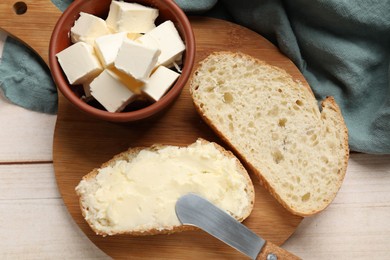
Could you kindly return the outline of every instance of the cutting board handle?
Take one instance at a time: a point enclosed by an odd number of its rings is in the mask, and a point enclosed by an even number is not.
[[[55,25],[62,13],[50,0],[0,0],[0,28],[4,30],[12,36],[20,40],[32,49],[48,64],[48,54],[50,38]]]
[[[258,256],[257,259],[262,260],[299,260],[302,259],[298,257],[284,249],[276,245],[271,242],[267,241],[265,245]]]

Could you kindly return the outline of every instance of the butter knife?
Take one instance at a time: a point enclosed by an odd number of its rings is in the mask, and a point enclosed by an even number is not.
[[[183,196],[177,201],[175,208],[178,219],[184,225],[188,225],[195,226],[201,229],[244,254],[253,259],[279,260],[284,259],[300,259],[300,258],[268,241],[265,240],[257,235],[230,215],[207,200],[198,195],[190,193]]]

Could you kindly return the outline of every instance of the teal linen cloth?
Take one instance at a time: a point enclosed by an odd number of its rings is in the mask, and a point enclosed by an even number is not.
[[[368,0],[343,1],[337,0],[197,0],[175,0],[189,14],[211,16],[229,20],[247,27],[261,34],[273,43],[295,63],[307,80],[319,101],[326,96],[334,96],[341,109],[349,131],[349,141],[351,150],[367,153],[380,154],[390,154],[390,87],[389,83],[390,67],[390,0]],[[55,89],[46,66],[34,59],[34,54],[25,49],[17,42],[8,39],[5,46],[4,56],[0,66],[0,75],[1,87],[6,95],[12,102],[33,110],[51,113],[56,113],[56,100]],[[52,0],[62,11],[72,1]]]

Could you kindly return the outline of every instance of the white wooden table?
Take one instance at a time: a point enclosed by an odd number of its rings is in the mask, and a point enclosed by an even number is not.
[[[52,161],[52,145],[56,116],[42,114],[29,111],[11,104],[0,94],[0,259],[108,259],[106,255],[92,244],[70,217],[58,191],[56,184]],[[390,155],[351,154],[345,181],[335,200],[325,211],[313,217],[304,219],[296,231],[282,247],[306,259],[390,259]]]

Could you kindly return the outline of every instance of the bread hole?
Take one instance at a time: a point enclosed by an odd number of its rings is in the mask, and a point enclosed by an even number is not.
[[[329,148],[334,149],[336,145],[335,142],[331,141],[327,141],[327,144]]]
[[[216,70],[216,67],[213,66],[209,68],[208,71],[210,73],[211,73]]]
[[[287,120],[286,118],[281,118],[280,120],[279,118],[278,126],[281,127],[285,127]]]
[[[310,195],[312,195],[308,192],[302,196],[301,197],[302,202],[305,202],[309,200],[310,199]]]
[[[270,110],[268,111],[267,115],[272,116],[277,116],[279,113],[279,108],[276,106],[275,106]]]
[[[218,80],[217,84],[220,86],[224,84],[226,82],[223,80]]]
[[[206,88],[205,86],[205,91],[208,92],[213,92],[215,88],[214,86],[207,86]]]
[[[231,121],[233,121],[233,117],[232,114],[228,114],[228,119]]]
[[[255,123],[252,121],[251,120],[248,124],[248,127],[253,128],[255,127]]]
[[[285,159],[284,158],[284,157],[282,153],[278,150],[277,150],[272,153],[272,157],[275,163],[278,164]]]
[[[231,93],[227,92],[225,93],[224,93],[223,97],[223,101],[228,104],[232,103],[234,99]]]
[[[295,103],[299,106],[303,106],[303,101],[299,100],[295,100],[297,101]]]
[[[328,164],[329,163],[329,159],[325,156],[322,156],[321,159],[325,164]]]
[[[293,109],[297,111],[297,110],[301,109],[296,105],[293,105]]]
[[[234,127],[232,123],[230,121],[229,125],[229,129],[232,133],[234,131]]]
[[[193,88],[196,90],[198,90],[199,89],[199,85],[197,85]]]
[[[281,93],[283,92],[282,89],[278,88],[278,92]]]
[[[319,137],[315,134],[314,134],[309,138],[313,141],[317,140],[317,137]]]

